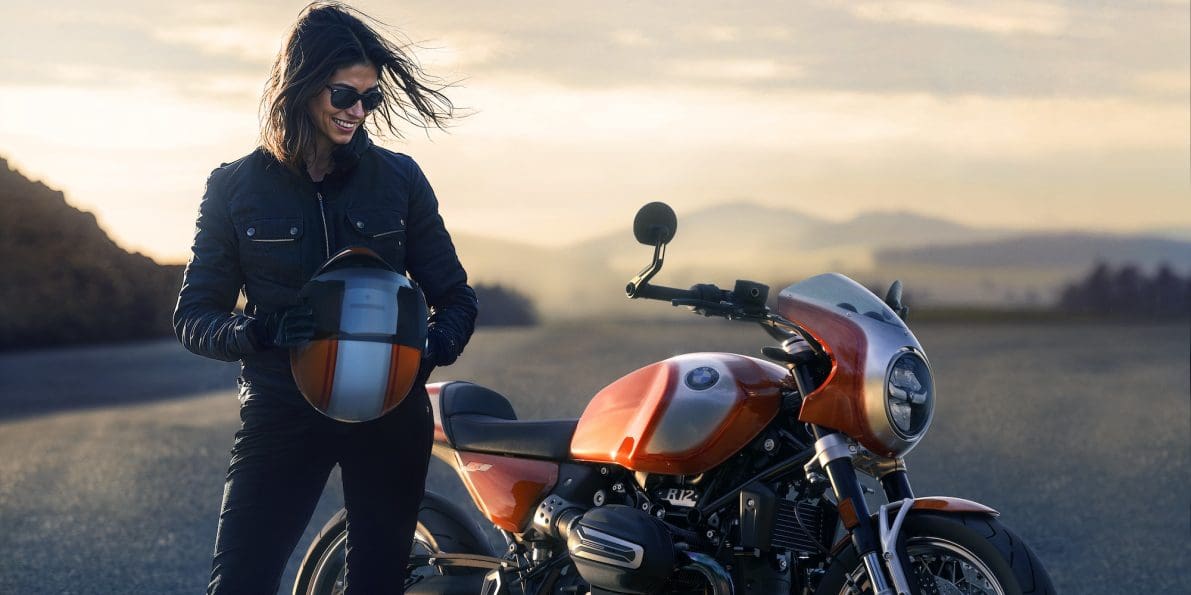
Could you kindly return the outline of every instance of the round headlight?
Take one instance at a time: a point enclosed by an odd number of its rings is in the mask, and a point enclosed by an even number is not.
[[[886,407],[889,418],[895,430],[902,438],[911,439],[918,438],[925,430],[930,421],[933,409],[933,380],[929,369],[925,361],[918,353],[911,351],[904,351],[894,360],[886,379]]]

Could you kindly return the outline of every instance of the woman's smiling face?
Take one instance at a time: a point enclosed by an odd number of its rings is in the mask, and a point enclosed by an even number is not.
[[[321,153],[328,151],[335,145],[347,144],[364,121],[368,112],[364,109],[361,101],[357,101],[347,108],[341,109],[334,107],[331,102],[331,89],[325,88],[308,102],[309,114],[318,132],[317,142]],[[335,71],[326,84],[331,87],[350,89],[362,94],[376,90],[378,86],[378,70],[374,65],[364,63],[341,68]]]

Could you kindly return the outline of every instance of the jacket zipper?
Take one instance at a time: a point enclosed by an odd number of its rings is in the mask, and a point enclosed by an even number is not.
[[[324,205],[324,199],[321,192],[316,192],[319,203],[320,213],[324,235],[325,260],[330,260],[329,234],[326,219]]]

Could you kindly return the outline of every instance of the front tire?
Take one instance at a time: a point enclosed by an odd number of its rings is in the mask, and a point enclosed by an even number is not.
[[[418,519],[414,534],[411,555],[423,555],[444,552],[491,555],[486,538],[460,508],[432,492],[426,492],[418,512]],[[302,561],[294,587],[293,595],[343,595],[346,565],[346,510],[340,509],[325,525],[313,541]],[[406,583],[407,588],[423,578],[440,574],[468,575],[478,585],[482,582],[483,570],[457,567],[446,569],[433,566],[410,568]]]
[[[908,580],[917,593],[941,593],[949,595],[1053,595],[1055,591],[1048,573],[1028,546],[1015,534],[992,517],[979,514],[956,514],[912,513],[906,520],[901,533],[902,543],[909,560],[902,563]],[[849,545],[830,567],[816,591],[816,595],[853,595],[873,592],[867,573],[854,547]]]

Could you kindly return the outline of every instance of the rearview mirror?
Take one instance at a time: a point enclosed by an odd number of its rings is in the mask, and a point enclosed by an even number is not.
[[[677,227],[677,219],[673,209],[663,202],[652,202],[643,206],[636,215],[634,221],[634,234],[638,242],[651,246],[669,243],[674,237]]]

